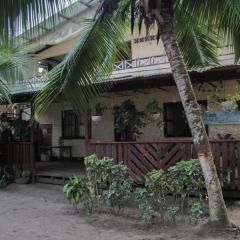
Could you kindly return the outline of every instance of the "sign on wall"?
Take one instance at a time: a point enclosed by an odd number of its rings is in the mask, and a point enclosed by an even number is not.
[[[207,125],[224,124],[240,124],[240,111],[232,110],[215,110],[217,111],[206,112],[203,117],[204,123]]]

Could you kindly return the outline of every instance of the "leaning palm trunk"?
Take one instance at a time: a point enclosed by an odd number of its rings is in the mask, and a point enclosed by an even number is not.
[[[228,226],[230,225],[230,221],[228,215],[223,196],[220,183],[214,163],[213,156],[209,141],[201,115],[201,111],[196,98],[186,66],[184,62],[183,57],[177,42],[174,27],[171,11],[171,7],[168,0],[162,0],[161,13],[155,11],[155,16],[159,26],[160,35],[169,61],[175,82],[189,123],[198,157],[202,168],[209,200],[209,204],[210,222],[215,225]]]

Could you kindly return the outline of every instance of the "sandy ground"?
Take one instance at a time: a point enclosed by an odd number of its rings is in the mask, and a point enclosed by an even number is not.
[[[0,191],[0,240],[163,240],[168,239],[175,240],[197,240],[204,239],[211,240],[215,239],[220,240],[240,239],[240,235],[230,233],[226,234],[220,232],[211,236],[200,236],[197,234],[199,227],[189,225],[174,227],[170,227],[156,226],[152,228],[147,228],[133,220],[109,215],[95,215],[87,216],[83,214],[75,213],[64,198],[62,194],[62,188],[59,186],[35,184],[36,185],[11,185],[6,189]],[[230,213],[233,219],[240,225],[240,205],[235,204],[230,209]]]

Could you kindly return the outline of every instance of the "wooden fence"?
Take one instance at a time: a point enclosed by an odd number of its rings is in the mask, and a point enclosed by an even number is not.
[[[14,169],[16,171],[19,169],[25,170],[29,170],[33,171],[34,169],[34,162],[32,150],[33,152],[33,150],[31,142],[10,142],[6,144],[7,150],[7,163],[9,167]]]
[[[96,153],[99,157],[106,156],[112,157],[116,163],[122,162],[128,166],[130,175],[131,177],[136,183],[141,184],[145,181],[145,177],[148,172],[154,169],[166,169],[181,160],[188,160],[192,158],[196,158],[196,152],[192,141],[161,141],[157,142],[89,142],[89,153]],[[224,187],[225,189],[236,190],[240,190],[240,140],[226,140],[224,141],[211,141],[215,164],[218,171],[225,176],[226,180]]]

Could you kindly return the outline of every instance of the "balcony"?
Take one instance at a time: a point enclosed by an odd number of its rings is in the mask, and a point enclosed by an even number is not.
[[[152,56],[121,61],[115,63],[114,66],[114,70],[111,77],[111,80],[122,80],[141,77],[147,77],[157,75],[171,74],[170,64],[169,63],[166,55],[158,55],[156,56]],[[228,46],[226,46],[220,50],[219,58],[220,62],[221,65],[226,66],[233,65],[234,63],[234,53],[232,48]]]
[[[20,82],[16,82],[8,85],[8,87],[10,90],[11,94],[15,94],[26,93],[36,92],[42,89],[43,86],[46,81],[45,80],[43,76],[36,76],[30,79],[24,80]]]
[[[171,73],[170,65],[166,56],[167,55],[159,55],[157,56],[152,56],[121,61],[115,63],[113,72],[110,78],[108,78],[108,81],[119,81],[129,79],[139,78],[146,77],[162,75]],[[40,90],[45,82],[44,78],[42,76],[38,76],[28,80],[26,80],[20,83],[16,83],[9,86],[12,94],[26,93],[31,92],[35,92]],[[220,56],[220,62],[222,66],[229,66],[234,64],[234,55],[233,50],[229,47],[225,47],[221,49]],[[210,67],[205,69],[212,68]]]

